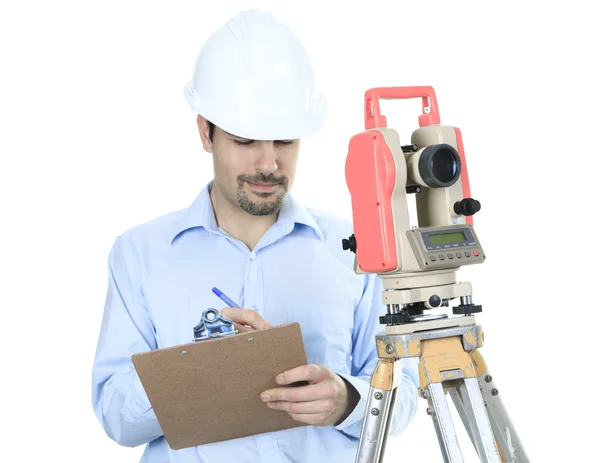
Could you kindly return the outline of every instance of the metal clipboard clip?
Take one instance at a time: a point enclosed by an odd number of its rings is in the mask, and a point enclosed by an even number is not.
[[[194,336],[193,341],[196,342],[219,338],[237,334],[237,330],[235,330],[234,323],[233,321],[222,316],[218,310],[210,307],[203,312],[200,322],[193,328]]]

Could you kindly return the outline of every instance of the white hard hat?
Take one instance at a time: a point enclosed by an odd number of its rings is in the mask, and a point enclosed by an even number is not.
[[[257,140],[284,140],[301,138],[315,133],[323,126],[327,113],[327,102],[315,87],[315,79],[311,61],[304,47],[292,31],[269,13],[253,9],[238,14],[210,36],[197,57],[192,80],[185,85],[184,94],[193,110],[224,130],[239,137]]]

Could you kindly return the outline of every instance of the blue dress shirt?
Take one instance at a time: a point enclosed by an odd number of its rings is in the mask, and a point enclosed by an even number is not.
[[[374,275],[358,275],[353,271],[354,253],[342,250],[341,241],[352,233],[352,222],[305,208],[288,193],[277,220],[252,251],[217,226],[209,195],[210,182],[188,208],[155,219],[126,231],[116,238],[109,255],[108,290],[92,375],[92,397],[95,414],[109,437],[123,446],[138,446],[147,443],[140,463],[180,463],[260,462],[265,463],[309,462],[352,463],[356,455],[371,377],[378,360],[374,335],[384,330],[378,318],[384,313],[381,280]],[[255,309],[274,326],[294,322],[301,324],[308,362],[327,366],[354,386],[361,396],[360,402],[346,419],[337,426],[307,426],[174,451],[169,446],[131,361],[132,354],[191,342],[195,326],[206,308],[225,306],[211,291],[215,285],[242,307]],[[410,424],[416,411],[418,375],[416,359],[404,360],[390,436],[398,435]]]

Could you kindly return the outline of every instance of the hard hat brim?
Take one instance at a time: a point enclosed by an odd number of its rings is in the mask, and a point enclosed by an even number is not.
[[[191,81],[185,85],[184,96],[194,111],[225,131],[237,137],[256,140],[286,140],[303,138],[315,134],[323,127],[328,113],[328,103],[320,93],[308,103],[301,113],[285,114],[284,112],[267,114],[252,114],[252,116],[245,117],[238,112],[234,113],[229,109],[211,107],[195,90]]]

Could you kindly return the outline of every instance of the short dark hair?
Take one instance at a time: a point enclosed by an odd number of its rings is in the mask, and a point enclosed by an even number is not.
[[[215,130],[215,126],[212,122],[207,120],[207,122],[209,129],[209,138],[212,143],[213,141],[213,139]]]

